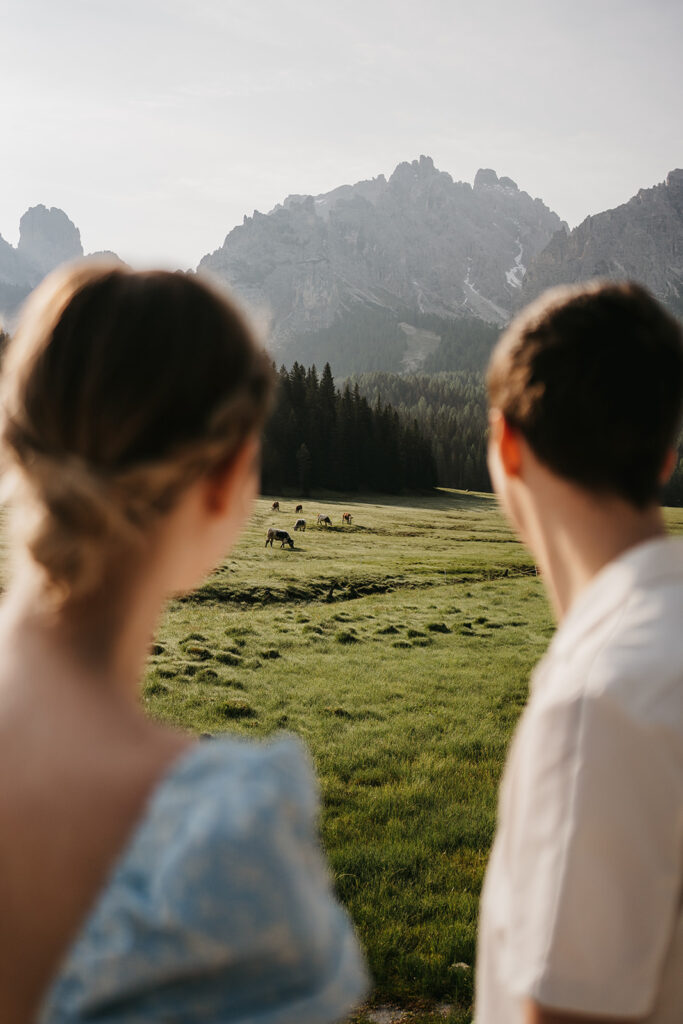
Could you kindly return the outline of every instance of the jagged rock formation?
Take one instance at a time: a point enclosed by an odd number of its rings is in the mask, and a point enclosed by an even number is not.
[[[330,328],[353,307],[361,305],[395,312],[398,323],[412,311],[447,318],[474,316],[499,324],[508,320],[527,262],[544,247],[563,222],[538,199],[533,199],[508,178],[499,178],[493,170],[479,170],[472,187],[435,168],[432,159],[423,155],[419,160],[399,164],[388,180],[383,175],[318,196],[290,196],[267,215],[256,212],[228,234],[222,247],[201,260],[198,270],[230,286],[251,308],[269,318],[272,348],[286,351],[298,336]]]
[[[53,207],[49,209],[40,203],[26,211],[20,221],[20,237],[16,249],[0,236],[0,319],[11,327],[21,305],[27,296],[50,271],[64,262],[84,256],[79,230],[62,210]],[[97,252],[87,257],[121,262],[116,254],[109,252]]]
[[[670,171],[665,182],[648,189],[641,189],[637,195],[621,206],[587,218],[569,233],[558,231],[546,247],[531,263],[525,276],[519,298],[521,306],[552,285],[577,282],[597,277],[617,279],[629,278],[642,282],[675,313],[683,315],[683,169]]]
[[[20,239],[17,247],[18,253],[43,276],[61,263],[83,255],[80,232],[64,212],[57,208],[47,209],[44,205],[40,204],[27,210],[20,220]]]

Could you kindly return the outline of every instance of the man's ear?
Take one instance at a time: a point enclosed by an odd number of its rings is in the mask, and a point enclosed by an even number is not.
[[[676,466],[678,458],[678,451],[674,448],[670,448],[667,452],[666,456],[661,468],[658,480],[659,484],[663,486],[668,482]]]
[[[260,464],[260,445],[257,437],[250,436],[236,453],[221,463],[207,476],[205,481],[204,498],[206,510],[213,515],[221,516],[225,514],[232,501],[234,494],[242,488],[246,481],[254,472],[258,472]]]
[[[516,477],[520,475],[522,467],[522,448],[520,434],[499,410],[492,410],[489,417],[491,443],[495,446],[498,452],[500,463],[506,475],[512,477]]]

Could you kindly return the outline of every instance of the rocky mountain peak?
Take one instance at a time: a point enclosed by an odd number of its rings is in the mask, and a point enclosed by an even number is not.
[[[425,155],[399,164],[388,179],[381,175],[316,196],[290,195],[267,215],[254,215],[228,234],[221,248],[203,258],[198,268],[230,286],[257,315],[269,322],[272,349],[284,352],[307,333],[335,327],[356,308],[383,310],[388,317],[429,316],[456,318],[475,316],[502,324],[509,316],[528,261],[543,248],[562,223],[557,215],[490,169],[479,171],[475,188],[436,168],[431,157]]]
[[[474,180],[473,187],[476,189],[486,185],[490,187],[499,185],[499,180],[495,170],[488,168],[482,168],[477,171]]]
[[[20,238],[17,248],[19,253],[44,275],[61,263],[82,256],[83,252],[79,230],[62,210],[54,207],[49,209],[41,204],[28,209],[20,220]]]
[[[573,284],[593,278],[632,279],[642,282],[663,302],[678,315],[683,314],[683,170],[676,168],[668,174],[665,181],[653,187],[642,189],[629,201],[613,209],[588,217],[570,232],[557,232],[529,266],[519,294],[519,302],[522,306],[548,287],[560,284]]]

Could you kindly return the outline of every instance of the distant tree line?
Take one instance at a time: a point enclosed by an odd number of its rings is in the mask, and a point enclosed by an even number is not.
[[[276,407],[265,429],[263,449],[262,487],[265,493],[278,493],[287,488],[305,496],[315,487],[352,492],[361,490],[397,493],[405,489],[430,489],[436,485],[437,477],[431,442],[412,421],[402,417],[380,395],[371,403],[360,392],[359,387],[347,383],[341,390],[336,387],[328,362],[320,376],[314,366],[307,368],[295,362],[289,371],[283,366],[279,371]]]
[[[403,422],[415,424],[423,436],[431,440],[439,485],[464,489],[490,491],[491,486],[486,463],[487,435],[487,405],[484,378],[482,372],[459,372],[425,373],[402,376],[388,373],[368,373],[351,378],[348,382],[372,403],[380,399],[391,404]],[[678,460],[676,468],[662,495],[663,504],[683,507],[683,434],[678,441]]]
[[[355,388],[372,403],[382,400],[391,404],[403,422],[415,423],[421,434],[430,439],[439,485],[464,489],[489,491],[491,487],[486,462],[487,405],[483,375],[477,372],[462,371],[449,373],[400,375],[381,373],[364,374],[350,379],[349,385]]]

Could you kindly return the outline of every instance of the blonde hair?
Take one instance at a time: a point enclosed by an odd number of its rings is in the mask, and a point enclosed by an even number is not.
[[[16,511],[23,546],[45,573],[52,592],[63,602],[90,595],[105,579],[109,568],[143,544],[156,520],[167,512],[188,485],[234,457],[248,435],[260,429],[268,410],[273,376],[270,362],[240,311],[230,300],[193,275],[159,271],[136,273],[118,265],[82,263],[53,272],[33,294],[5,355],[0,390],[0,451],[7,495]]]

